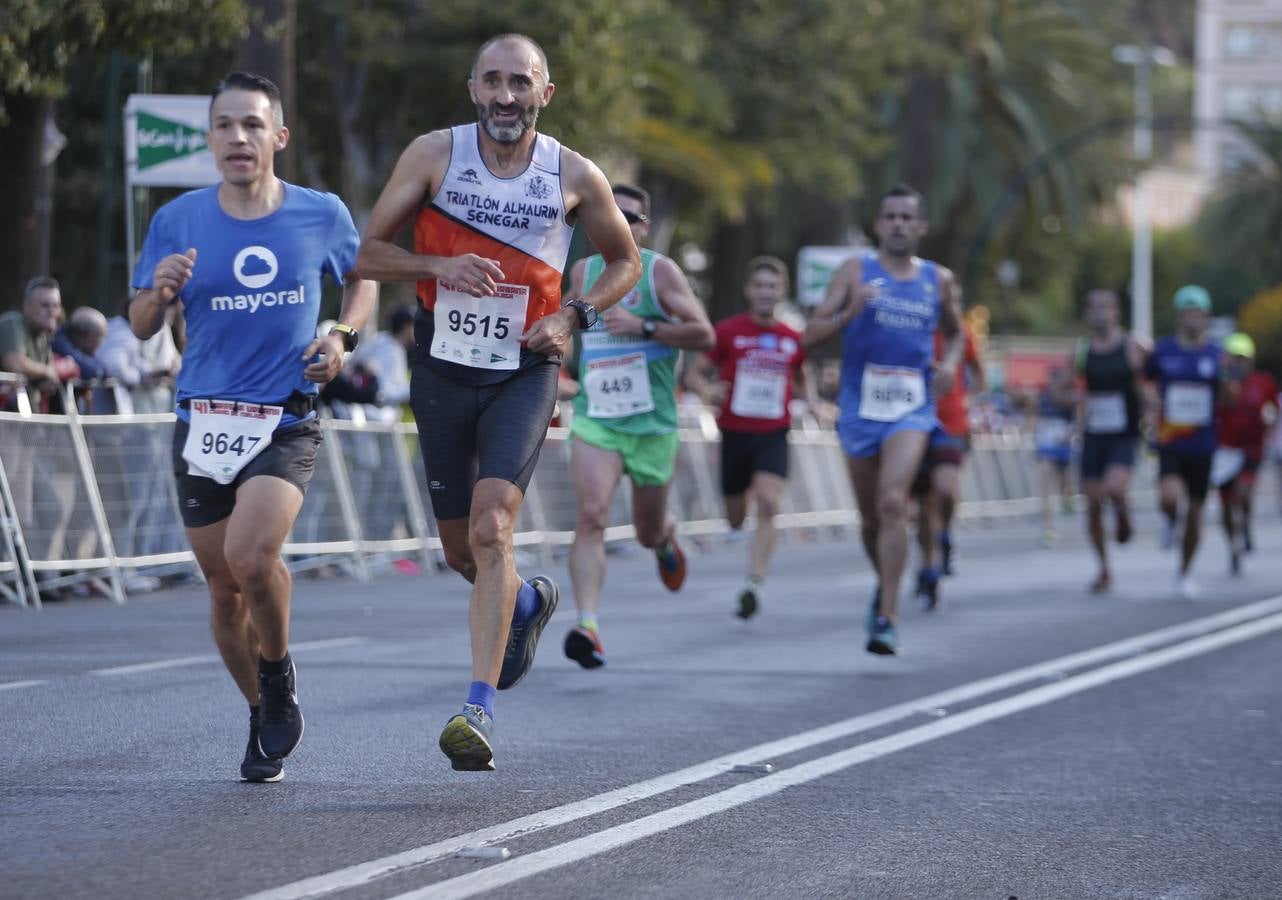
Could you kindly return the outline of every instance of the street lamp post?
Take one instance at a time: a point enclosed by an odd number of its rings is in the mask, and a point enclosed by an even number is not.
[[[1152,339],[1152,237],[1148,191],[1142,172],[1138,172],[1134,182],[1132,272],[1132,326],[1135,334],[1146,341]],[[1142,164],[1151,159],[1153,147],[1151,74],[1153,65],[1170,66],[1175,64],[1174,54],[1166,47],[1123,45],[1113,48],[1114,61],[1133,67],[1135,71],[1134,101],[1135,119],[1133,150],[1137,163]]]

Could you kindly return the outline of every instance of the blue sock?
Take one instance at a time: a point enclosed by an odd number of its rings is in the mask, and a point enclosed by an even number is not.
[[[539,597],[536,591],[528,582],[522,581],[517,593],[512,620],[513,624],[522,624],[530,620],[537,613],[539,606]]]
[[[941,545],[946,547],[951,545],[951,534],[947,531],[943,531],[940,535],[940,541]]]
[[[496,687],[484,681],[473,681],[470,687],[467,703],[482,707],[487,715],[493,718],[493,705],[496,694]]]

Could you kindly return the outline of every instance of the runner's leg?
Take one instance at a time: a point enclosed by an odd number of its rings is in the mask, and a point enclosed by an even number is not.
[[[618,453],[594,446],[577,437],[572,442],[572,475],[576,499],[577,514],[574,541],[570,548],[569,565],[576,608],[580,616],[596,617],[606,570],[604,531],[607,526],[611,501],[623,471],[622,459]]]
[[[870,457],[848,457],[848,465],[859,511],[861,520],[860,532],[863,545],[871,565],[880,574],[878,547],[879,526],[877,497],[880,462],[880,455]]]
[[[1087,529],[1091,544],[1099,563],[1099,571],[1096,579],[1091,586],[1093,592],[1108,590],[1110,578],[1107,549],[1107,541],[1104,522],[1104,506],[1107,490],[1105,483],[1097,479],[1083,480],[1083,487],[1087,500]]]
[[[772,472],[758,471],[753,474],[750,491],[754,499],[756,526],[750,549],[749,577],[763,583],[769,570],[769,564],[777,544],[777,530],[775,522],[787,484],[787,480]]]
[[[258,685],[257,680],[259,645],[247,604],[223,555],[228,518],[207,526],[186,529],[187,536],[210,592],[211,604],[210,624],[215,643],[229,673],[250,706],[256,706],[258,701]]]
[[[876,489],[876,509],[878,526],[876,544],[879,576],[882,588],[881,606],[882,614],[893,623],[897,617],[898,594],[907,556],[908,539],[906,518],[908,489],[927,445],[928,434],[920,431],[903,430],[890,434],[882,444]]]
[[[287,653],[292,578],[281,556],[281,549],[302,505],[303,493],[298,487],[281,478],[266,475],[249,478],[237,491],[236,504],[225,530],[224,557],[248,607],[260,645],[261,658],[270,661],[280,661]]]
[[[516,571],[513,537],[515,519],[523,498],[522,490],[511,482],[497,478],[483,478],[475,485],[468,527],[468,545],[475,563],[475,578],[469,606],[469,623],[473,660],[472,679],[497,686],[516,600],[516,593],[522,582]]]

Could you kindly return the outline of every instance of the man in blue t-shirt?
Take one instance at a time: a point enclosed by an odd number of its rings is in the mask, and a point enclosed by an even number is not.
[[[181,513],[190,543],[209,587],[212,603],[211,627],[225,665],[250,705],[250,738],[240,773],[246,781],[269,782],[283,778],[282,759],[295,749],[304,731],[288,644],[291,579],[280,552],[301,507],[321,438],[314,411],[318,387],[337,375],[345,352],[354,349],[377,294],[377,286],[354,275],[358,236],[348,210],[337,196],[296,187],[275,177],[274,156],[289,141],[278,88],[264,77],[239,72],[228,75],[213,91],[207,140],[224,180],[216,186],[188,192],[161,208],[152,220],[132,282],[138,291],[129,308],[130,324],[137,338],[148,339],[163,326],[167,307],[176,303],[186,322],[187,348],[177,387],[178,404],[173,457]],[[345,286],[339,322],[326,337],[316,338],[323,274]]]
[[[1212,305],[1209,293],[1198,285],[1180,287],[1173,299],[1177,315],[1176,335],[1159,340],[1145,365],[1145,373],[1156,385],[1160,406],[1156,443],[1160,467],[1160,507],[1163,518],[1162,546],[1172,546],[1182,494],[1188,495],[1177,591],[1185,599],[1193,599],[1198,592],[1189,575],[1200,537],[1202,512],[1211,476],[1212,461],[1217,445],[1216,410],[1223,350],[1208,339],[1207,332]]]
[[[887,656],[899,652],[896,622],[898,592],[908,552],[907,497],[932,433],[938,426],[934,396],[950,390],[966,345],[961,327],[960,289],[951,271],[915,255],[928,227],[922,194],[902,184],[881,197],[875,227],[879,249],[843,263],[834,275],[825,298],[806,327],[805,340],[808,346],[841,332],[843,347],[838,434],[848,462],[860,514],[863,544],[879,576],[867,620],[868,652]],[[937,328],[946,340],[940,361],[934,363],[934,341]]]

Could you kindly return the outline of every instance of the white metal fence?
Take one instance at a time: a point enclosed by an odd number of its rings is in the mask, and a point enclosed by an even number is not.
[[[170,460],[174,415],[82,415],[69,404],[70,414],[0,413],[0,594],[14,604],[40,606],[40,591],[88,581],[117,602],[125,602],[128,584],[138,571],[196,570],[182,530]],[[307,498],[284,550],[293,569],[335,564],[364,581],[374,565],[401,558],[415,559],[427,573],[437,571],[440,545],[425,497],[424,475],[413,424],[322,418],[325,439]],[[835,434],[808,420],[790,433],[792,475],[778,521],[780,528],[821,530],[843,535],[859,521],[843,458]],[[978,436],[962,475],[962,517],[982,517],[1032,513],[1038,510],[1037,469],[1026,441],[1018,436]],[[698,538],[726,533],[719,490],[717,431],[708,409],[684,409],[680,448],[670,502],[683,534]],[[573,540],[575,504],[569,470],[569,434],[565,428],[551,428],[518,521],[516,544],[547,559]],[[631,540],[629,491],[616,493],[606,540]]]

